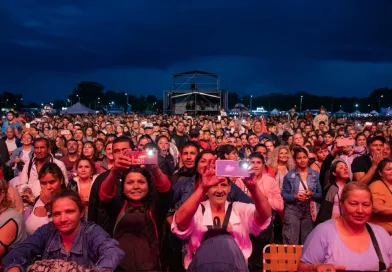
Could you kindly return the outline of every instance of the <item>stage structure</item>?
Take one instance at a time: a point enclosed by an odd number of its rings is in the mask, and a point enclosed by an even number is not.
[[[228,105],[228,97],[227,92],[220,89],[220,80],[218,75],[212,73],[196,70],[192,71],[179,73],[173,75],[173,90],[165,90],[163,96],[163,112],[172,115],[180,115],[186,113],[193,115],[200,114],[218,114],[221,108],[227,109]]]

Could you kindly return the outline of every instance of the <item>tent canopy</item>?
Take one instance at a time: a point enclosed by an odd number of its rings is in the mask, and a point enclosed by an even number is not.
[[[63,111],[61,111],[61,114],[96,114],[96,111],[90,109],[86,107],[79,102],[75,104]]]
[[[280,113],[276,108],[269,113],[273,115],[278,115]]]
[[[380,114],[376,111],[374,110],[369,113],[375,115],[376,115]]]
[[[340,111],[335,112],[335,114],[345,114],[347,113],[342,110],[338,110]]]
[[[358,110],[357,110],[352,113],[353,114],[360,114],[362,113]]]

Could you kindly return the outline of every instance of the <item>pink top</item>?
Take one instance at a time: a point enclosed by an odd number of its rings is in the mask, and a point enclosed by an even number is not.
[[[281,191],[275,179],[267,174],[263,174],[261,178],[257,181],[258,186],[260,190],[268,199],[268,201],[272,209],[276,211],[283,211],[284,207],[284,203],[283,199],[281,195]],[[241,178],[237,178],[234,182],[237,186],[241,188],[249,197],[253,197],[249,191],[246,187],[242,179]]]
[[[238,202],[233,202],[232,211],[229,221],[229,224],[227,230],[231,234],[243,253],[246,260],[249,258],[252,252],[252,245],[249,234],[258,235],[270,225],[271,218],[268,218],[260,227],[256,222],[254,218],[255,207],[253,204],[249,204]],[[204,233],[207,232],[207,225],[213,225],[212,213],[209,200],[200,203],[206,208],[203,216],[201,206],[200,204],[189,226],[186,230],[182,231],[177,227],[176,220],[176,213],[174,216],[171,227],[171,231],[183,240],[189,238],[189,242],[187,246],[187,253],[184,259],[184,263],[185,269],[187,269],[192,260],[192,256],[196,253],[196,251],[201,244]],[[226,211],[230,202],[226,202],[225,211]]]

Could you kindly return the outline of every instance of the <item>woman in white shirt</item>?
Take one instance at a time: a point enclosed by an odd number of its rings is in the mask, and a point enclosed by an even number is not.
[[[35,203],[31,213],[26,222],[26,229],[28,234],[31,234],[35,232],[35,230],[51,221],[51,214],[49,213],[51,204],[52,198],[57,194],[63,189],[65,189],[65,179],[63,174],[60,168],[54,163],[47,163],[40,169],[38,177],[40,182],[41,190],[40,195],[38,199]]]
[[[269,226],[271,219],[271,208],[266,197],[261,192],[256,183],[253,179],[246,179],[245,183],[254,198],[254,204],[246,204],[237,202],[231,203],[227,202],[227,197],[230,190],[230,181],[226,178],[216,177],[213,163],[209,163],[205,168],[201,183],[196,189],[192,195],[179,209],[174,216],[171,230],[181,239],[190,238],[187,248],[187,252],[184,260],[184,264],[186,271],[247,271],[247,260],[251,254],[252,250],[252,244],[248,234],[258,235]],[[207,194],[208,200],[204,201]]]

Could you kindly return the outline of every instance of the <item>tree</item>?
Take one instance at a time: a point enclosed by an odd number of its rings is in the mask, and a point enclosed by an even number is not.
[[[104,97],[104,87],[102,84],[95,82],[87,81],[83,81],[78,84],[77,88],[75,88],[71,96],[72,97],[72,101],[75,103],[79,101],[83,104],[87,104],[92,103],[100,98]]]

